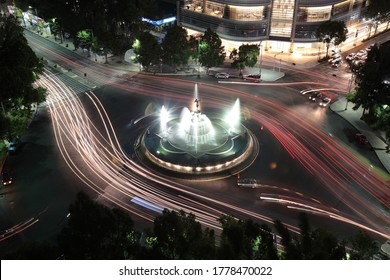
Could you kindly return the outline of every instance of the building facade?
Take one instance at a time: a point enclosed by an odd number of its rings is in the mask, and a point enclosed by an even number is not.
[[[322,47],[316,38],[316,30],[321,23],[330,20],[344,21],[350,31],[348,36],[355,36],[361,28],[367,28],[360,24],[361,17],[368,3],[368,0],[185,0],[180,2],[180,6],[178,10],[178,22],[191,34],[202,33],[209,27],[217,33],[223,41],[226,51],[245,43],[256,43],[263,42],[264,50],[299,52],[303,54],[311,54],[318,53],[318,49]]]

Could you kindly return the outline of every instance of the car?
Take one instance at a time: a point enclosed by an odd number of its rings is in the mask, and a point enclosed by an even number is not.
[[[245,178],[237,180],[237,186],[242,187],[248,187],[255,188],[257,186],[257,182],[256,179],[250,178]]]
[[[313,91],[313,89],[307,89],[300,91],[301,94],[304,95]]]
[[[13,180],[13,179],[10,174],[8,170],[3,170],[2,175],[2,182],[3,186],[9,185],[12,184]]]
[[[343,63],[341,60],[339,61],[335,61],[337,62],[332,63],[332,67],[335,68],[336,68],[340,67]]]
[[[332,63],[337,60],[341,60],[341,55],[339,54],[336,54],[332,55],[330,59],[327,61],[330,63]]]
[[[320,106],[325,107],[326,107],[330,104],[331,100],[330,98],[326,97],[324,99],[323,97],[319,104]]]
[[[215,76],[216,78],[221,79],[227,79],[231,76],[229,74],[224,72],[219,72],[221,73],[216,73]]]
[[[342,61],[342,57],[338,57],[338,58],[333,59],[332,63],[338,63]]]
[[[14,140],[10,142],[8,148],[9,155],[10,154],[16,154],[17,150],[18,142],[17,140]]]
[[[351,53],[346,56],[346,60],[351,61],[355,58],[356,54],[357,53]]]
[[[361,57],[367,55],[367,51],[365,50],[360,50],[356,55],[356,57],[360,58]]]
[[[361,133],[357,133],[356,132],[355,137],[356,140],[359,144],[364,145],[368,144],[368,141],[365,135]]]
[[[319,92],[314,92],[309,96],[309,100],[310,100],[314,102],[316,102],[316,101],[321,99],[322,98],[322,94]]]
[[[246,82],[247,81],[260,82],[261,80],[261,75],[257,74],[248,74],[250,75],[244,75],[243,78]]]

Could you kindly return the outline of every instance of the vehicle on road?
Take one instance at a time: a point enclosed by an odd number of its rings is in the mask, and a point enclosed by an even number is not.
[[[337,68],[341,66],[342,64],[342,60],[338,60],[332,63],[332,67]]]
[[[255,188],[257,186],[257,182],[256,179],[250,178],[245,178],[237,180],[237,186],[242,187],[248,187]]]
[[[299,92],[303,95],[304,95],[313,91],[313,89],[304,89],[306,90],[302,90]]]
[[[346,60],[351,61],[355,58],[356,54],[357,53],[351,53],[346,56]]]
[[[331,100],[330,98],[326,97],[324,99],[323,97],[319,104],[320,106],[325,107],[326,107],[330,104]]]
[[[261,75],[255,74],[248,74],[250,75],[244,75],[243,78],[246,82],[247,81],[260,82],[261,80]]]
[[[17,150],[18,142],[17,140],[12,140],[14,141],[11,141],[8,147],[8,150],[9,154],[16,154]]]
[[[231,76],[229,74],[224,72],[219,72],[221,73],[216,73],[215,76],[216,78],[221,79],[227,79]]]
[[[3,186],[9,185],[12,184],[13,180],[13,179],[10,174],[8,170],[3,170],[2,175],[2,182]]]
[[[309,100],[310,100],[314,102],[316,102],[316,101],[321,99],[322,98],[322,94],[319,92],[314,92],[309,96]]]
[[[355,136],[355,138],[357,142],[358,143],[362,145],[364,145],[368,144],[368,141],[365,135],[361,133],[356,133]]]
[[[336,61],[336,60],[340,60],[342,59],[340,54],[336,54],[332,55],[330,59],[328,61],[330,64]]]

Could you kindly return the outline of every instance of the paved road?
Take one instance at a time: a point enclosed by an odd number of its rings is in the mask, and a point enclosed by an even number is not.
[[[209,77],[184,82],[179,79],[153,77],[141,75],[128,75],[122,71],[107,71],[76,56],[71,52],[58,52],[48,43],[43,43],[42,49],[49,61],[55,61],[59,65],[71,66],[77,83],[72,80],[69,73],[55,76],[69,86],[76,89],[88,115],[98,128],[103,128],[100,118],[87,96],[83,92],[83,84],[100,86],[94,91],[102,103],[112,123],[121,146],[127,150],[130,144],[131,121],[144,113],[150,102],[156,105],[184,106],[191,102],[194,82],[199,82],[200,95],[205,97],[204,111],[226,108],[238,97],[251,114],[251,119],[248,123],[260,140],[262,150],[258,161],[241,175],[258,178],[267,186],[266,191],[278,193],[296,201],[316,203],[320,200],[324,209],[338,208],[340,214],[381,231],[381,225],[386,218],[383,214],[374,194],[368,194],[364,188],[367,184],[363,177],[368,176],[367,180],[376,179],[374,174],[350,174],[364,169],[356,160],[344,146],[349,144],[346,132],[340,133],[341,128],[351,129],[349,125],[338,119],[328,110],[316,107],[298,93],[308,84],[261,85],[241,84],[218,86],[216,80]],[[12,245],[25,240],[52,239],[63,223],[67,207],[79,189],[89,189],[71,173],[61,157],[53,137],[52,122],[46,107],[41,107],[32,125],[29,133],[23,141],[25,145],[19,155],[9,161],[17,179],[7,195],[3,199],[1,221],[9,227],[33,216],[39,218],[39,222],[18,236],[0,244],[2,252],[8,250]],[[181,195],[190,190],[189,198],[210,204],[213,209],[209,218],[221,213],[229,212],[244,218],[249,217],[263,220],[278,218],[295,226],[297,213],[280,204],[271,204],[258,199],[263,190],[242,190],[235,187],[234,177],[210,183],[167,182],[176,188],[178,183],[182,189],[171,188],[166,184],[160,185],[152,178],[147,179],[138,174],[127,174],[168,197]],[[286,75],[281,82],[309,81],[313,84],[328,82],[329,77],[293,69],[286,69]],[[315,215],[312,222],[316,225],[327,225],[335,229],[342,229],[340,235],[347,235],[357,228],[346,224]],[[71,140],[64,149],[72,151],[71,158],[91,180],[96,180],[95,170],[88,168],[83,157],[73,150]],[[117,203],[124,206],[129,204],[129,197],[105,184],[103,193],[115,198]],[[33,46],[38,52],[39,38],[34,38]],[[83,75],[86,71],[89,81],[83,81]],[[264,124],[265,130],[258,130],[260,124]],[[142,211],[142,209],[129,209],[129,211]],[[342,82],[338,87],[346,86]],[[311,168],[316,165],[318,170]]]

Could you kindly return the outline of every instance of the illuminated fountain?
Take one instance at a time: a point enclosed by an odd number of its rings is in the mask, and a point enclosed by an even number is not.
[[[186,107],[178,112],[170,112],[162,105],[158,121],[151,123],[137,141],[141,147],[136,151],[138,156],[147,165],[156,168],[165,174],[190,179],[207,179],[235,174],[248,166],[258,154],[258,145],[257,141],[250,131],[240,123],[240,103],[238,98],[234,105],[224,118],[214,116],[210,118],[201,112],[200,107],[201,100],[198,96],[198,88],[196,83],[194,91],[194,98],[192,111]]]

